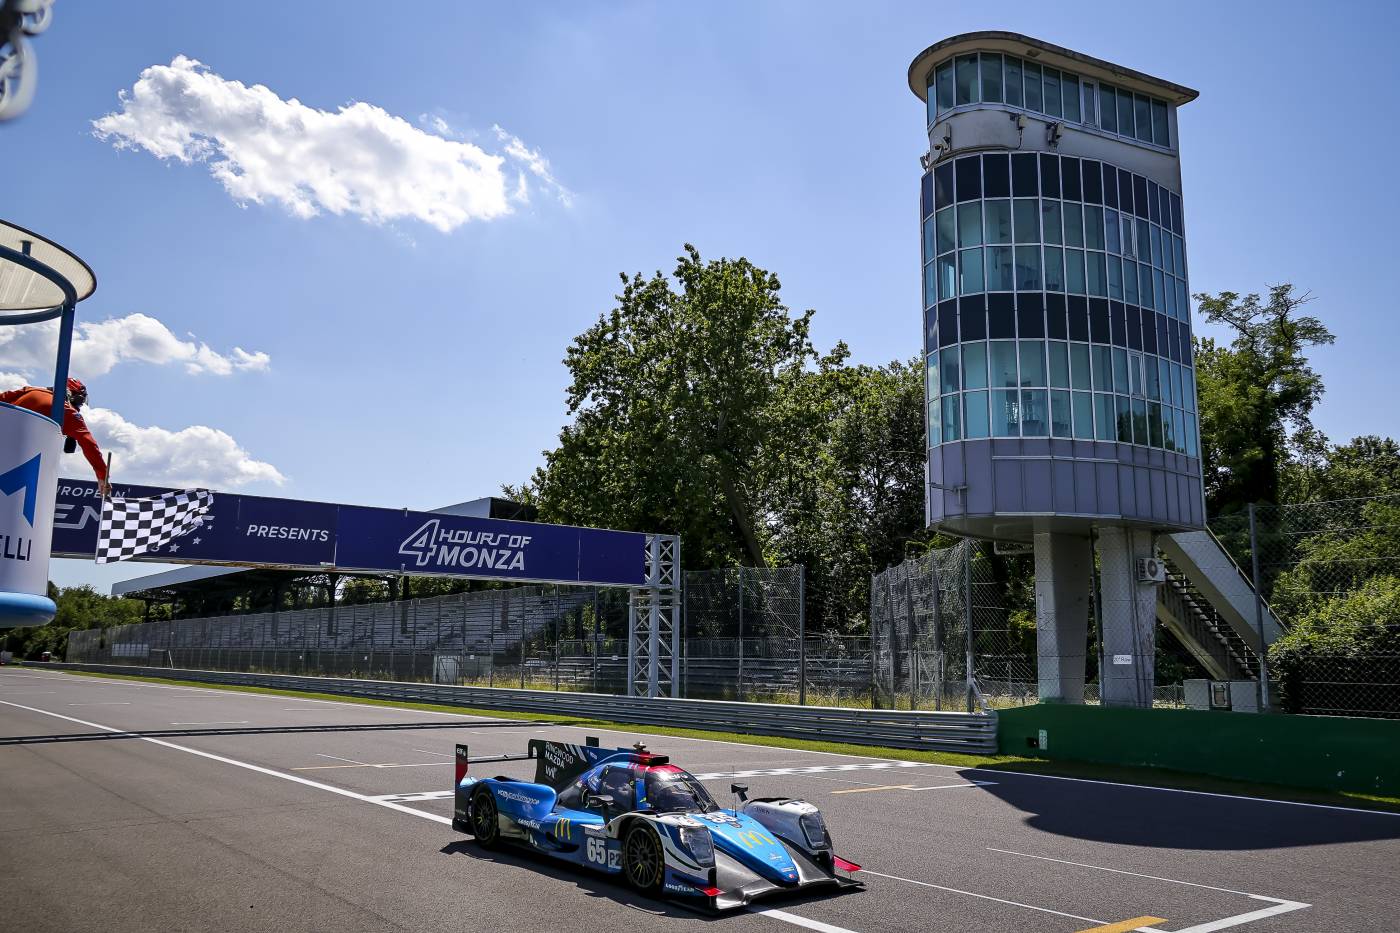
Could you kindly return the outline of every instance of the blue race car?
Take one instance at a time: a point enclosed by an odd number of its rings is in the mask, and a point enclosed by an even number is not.
[[[739,908],[758,898],[824,887],[840,890],[864,887],[850,876],[860,867],[836,856],[820,810],[807,802],[785,798],[747,798],[747,786],[731,785],[738,798],[735,808],[723,809],[698,779],[641,745],[628,749],[603,749],[591,736],[584,746],[531,739],[526,756],[499,756],[482,761],[537,760],[534,782],[505,777],[477,778],[469,774],[468,746],[457,744],[453,829],[474,835],[478,843],[490,849],[509,842],[608,874],[621,874],[632,887],[648,894],[673,897],[716,910]]]

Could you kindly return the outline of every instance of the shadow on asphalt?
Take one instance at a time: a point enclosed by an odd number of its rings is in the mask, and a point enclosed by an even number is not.
[[[978,789],[1028,814],[1025,825],[1042,832],[1095,842],[1153,848],[1189,850],[1260,850],[1348,843],[1400,838],[1400,814],[1297,805],[1121,785],[1109,785],[1045,779],[996,769],[965,772],[964,777],[998,781]]]
[[[518,721],[490,722],[461,722],[447,723],[434,721],[422,723],[340,724],[230,728],[147,730],[37,735],[0,737],[0,746],[129,739],[134,738],[156,738],[316,733],[459,729],[469,729],[517,727],[522,723]],[[530,725],[549,726],[555,723],[536,723],[532,721]]]
[[[441,847],[440,853],[451,856],[464,856],[481,862],[526,868],[539,874],[563,883],[569,883],[591,897],[607,899],[653,916],[710,920],[724,919],[729,914],[715,914],[682,906],[678,904],[641,895],[609,877],[597,874],[581,867],[577,868],[554,861],[547,856],[516,848],[486,849],[472,841],[458,840]]]

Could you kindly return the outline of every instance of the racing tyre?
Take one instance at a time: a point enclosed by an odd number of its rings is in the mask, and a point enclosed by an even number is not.
[[[632,824],[623,836],[622,851],[623,872],[628,883],[634,888],[645,893],[655,893],[661,890],[665,875],[665,864],[662,846],[655,830],[645,822],[637,821]]]
[[[498,810],[492,793],[486,787],[481,787],[473,794],[470,811],[472,831],[477,843],[486,848],[495,848],[499,846],[501,838],[499,825]]]

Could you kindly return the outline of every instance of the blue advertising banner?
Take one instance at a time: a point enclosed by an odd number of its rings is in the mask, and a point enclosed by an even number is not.
[[[208,563],[324,570],[363,571],[552,582],[636,586],[645,583],[646,535],[638,533],[251,496],[216,492],[200,525],[138,559],[168,563]],[[102,504],[93,481],[59,479],[53,534],[53,556],[92,558],[96,551]],[[173,490],[146,486],[114,486],[113,495],[130,499],[158,496]]]
[[[538,581],[570,581],[637,586],[645,581],[645,534],[398,510],[340,506],[336,565],[348,569],[384,569],[421,574],[478,576]]]
[[[177,563],[209,563],[318,567],[334,562],[337,505],[222,493],[215,492],[210,509],[197,528],[142,556],[143,560]],[[94,482],[59,479],[52,550],[56,556],[91,557],[95,554],[101,515],[101,502]],[[146,486],[114,486],[113,495],[125,498],[140,498],[163,495],[173,490]]]

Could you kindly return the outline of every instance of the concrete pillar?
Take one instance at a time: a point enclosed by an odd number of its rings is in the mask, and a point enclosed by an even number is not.
[[[1044,701],[1081,704],[1084,693],[1092,552],[1089,539],[1068,534],[1036,532],[1033,537],[1037,634],[1037,668],[1040,700]]]
[[[1149,531],[1104,525],[1099,530],[1098,541],[1103,618],[1101,627],[1104,663],[1100,678],[1102,705],[1149,708],[1153,701],[1157,591],[1154,585],[1137,582],[1136,559],[1153,556],[1152,535]]]

